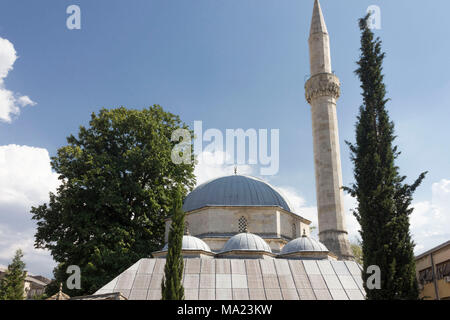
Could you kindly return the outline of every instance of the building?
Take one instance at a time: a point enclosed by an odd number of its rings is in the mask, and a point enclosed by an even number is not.
[[[363,300],[365,295],[361,277],[361,268],[353,259],[347,235],[343,202],[341,168],[336,107],[340,92],[339,79],[332,72],[329,37],[319,1],[315,0],[309,40],[311,75],[305,86],[306,99],[311,106],[312,113],[316,186],[319,221],[319,241],[310,236],[310,221],[292,210],[288,203],[276,189],[267,183],[254,177],[235,175],[215,179],[199,186],[184,199],[183,208],[186,213],[186,234],[183,239],[182,252],[184,259],[183,283],[186,299],[205,299],[272,300],[276,299],[295,300]],[[118,291],[125,299],[160,299],[167,245],[150,258],[141,259],[96,292],[94,296],[111,294]],[[171,222],[169,218],[166,222],[166,240]]]
[[[59,291],[50,297],[45,300],[128,300],[119,292],[115,292],[104,294],[93,295],[89,296],[75,297],[71,297],[62,291],[62,284],[61,282],[59,289]]]
[[[41,276],[36,276],[28,275],[25,279],[25,291],[26,299],[33,299],[40,296],[44,294],[46,286],[50,283],[50,280],[46,278]]]
[[[419,284],[420,293],[420,297],[427,300],[450,300],[450,241],[448,241],[419,255],[415,258],[416,262],[416,273]]]
[[[24,283],[24,299],[32,299],[35,297],[41,296],[45,292],[45,288],[50,282],[50,280],[42,276],[34,276],[30,274],[27,273]],[[0,268],[0,279],[4,277],[8,269],[4,268]]]

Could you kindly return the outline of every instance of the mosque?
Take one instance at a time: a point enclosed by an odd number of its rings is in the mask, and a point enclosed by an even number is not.
[[[182,252],[184,259],[183,283],[186,300],[363,300],[365,295],[361,277],[361,268],[353,259],[347,235],[343,203],[341,166],[336,104],[340,94],[340,81],[331,69],[329,37],[319,1],[315,0],[309,40],[311,77],[305,84],[306,99],[311,106],[313,129],[315,172],[320,242],[310,235],[310,221],[292,210],[288,203],[276,189],[260,179],[235,174],[210,181],[199,186],[190,193],[184,201],[186,231],[182,243]],[[132,300],[161,300],[161,287],[167,250],[167,245],[150,258],[141,259],[96,292],[91,298],[120,293],[121,297]],[[169,218],[166,222],[166,242],[171,222]]]

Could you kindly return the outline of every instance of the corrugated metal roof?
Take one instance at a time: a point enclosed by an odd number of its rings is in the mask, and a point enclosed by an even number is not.
[[[336,261],[281,259],[214,259],[190,258],[184,260],[183,285],[185,289],[186,300],[208,299],[241,300],[253,299],[264,300],[280,299],[309,300],[363,300],[365,294],[362,286],[361,271],[356,262],[350,261]],[[129,300],[161,300],[161,282],[164,271],[165,259],[142,259],[95,293],[100,294],[119,292]]]
[[[183,209],[186,213],[206,206],[277,206],[291,212],[290,208],[287,201],[283,197],[274,187],[263,181],[253,177],[238,175],[233,175],[215,179],[199,186],[190,193],[186,198],[183,205]]]

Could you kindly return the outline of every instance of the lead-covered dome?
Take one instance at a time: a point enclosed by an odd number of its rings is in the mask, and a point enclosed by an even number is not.
[[[272,253],[272,252],[268,244],[260,237],[254,234],[248,233],[240,233],[230,238],[223,247],[222,252],[239,251],[255,251]]]
[[[281,254],[289,254],[299,252],[327,252],[329,251],[324,244],[319,241],[312,238],[305,236],[301,237],[293,240],[287,243],[281,250]]]
[[[259,179],[253,177],[238,175],[233,175],[215,179],[205,183],[194,189],[184,200],[183,209],[186,213],[207,206],[277,206],[291,212],[291,210],[287,202],[280,193],[267,183]]]
[[[182,241],[182,250],[185,251],[202,251],[211,252],[210,247],[202,240],[196,237],[191,236],[187,235],[184,235]],[[168,251],[168,245],[167,243],[161,251]]]

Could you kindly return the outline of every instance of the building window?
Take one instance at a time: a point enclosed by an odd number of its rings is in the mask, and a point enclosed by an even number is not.
[[[248,232],[248,223],[246,218],[242,216],[243,217],[239,218],[238,224],[239,232],[242,233]]]
[[[294,240],[297,236],[297,230],[296,225],[294,222],[292,225],[292,237]]]
[[[419,271],[419,284],[420,282],[423,286],[424,285],[433,281],[433,274],[431,266],[430,268],[429,268]]]
[[[450,276],[450,260],[448,260],[444,262],[437,265],[436,266],[436,276],[437,280],[443,279],[446,277]]]

